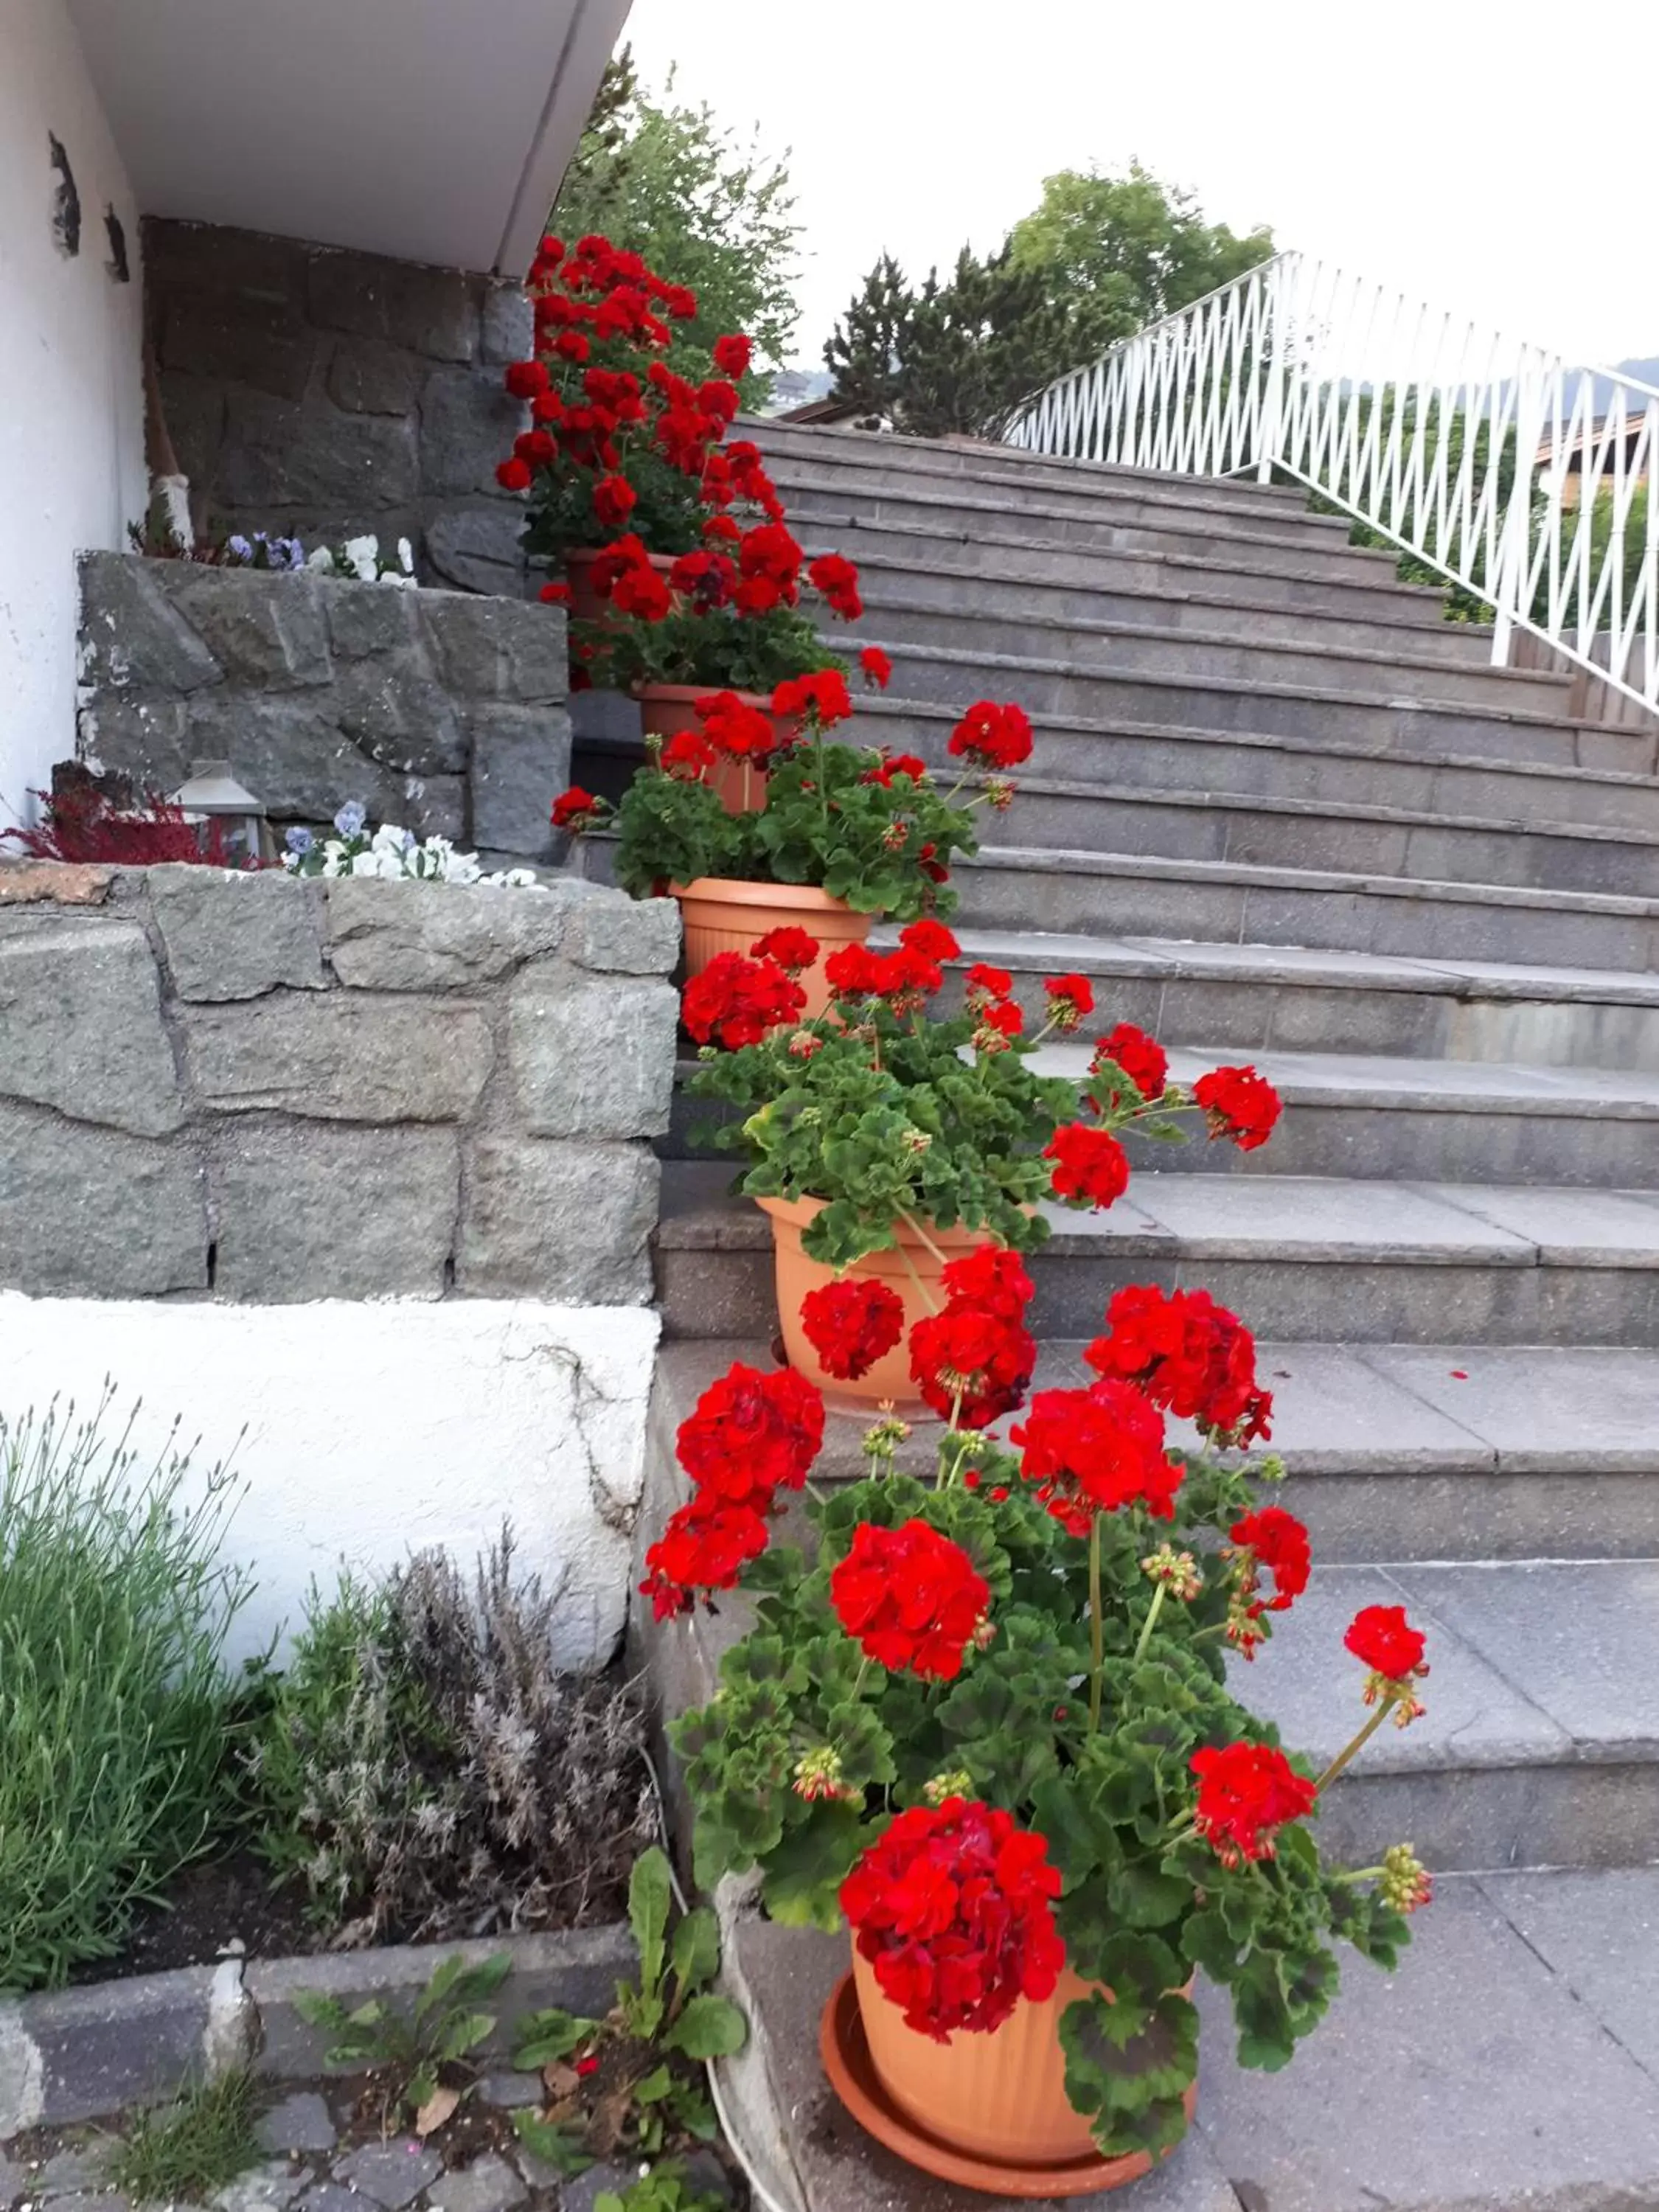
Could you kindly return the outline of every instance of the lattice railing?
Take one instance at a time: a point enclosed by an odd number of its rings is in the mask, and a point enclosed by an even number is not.
[[[1492,611],[1495,660],[1510,661],[1517,629],[1540,639],[1626,699],[1659,709],[1659,508],[1648,495],[1659,459],[1659,391],[1618,372],[1579,370],[1540,348],[1510,340],[1318,259],[1287,252],[1140,333],[1033,397],[1006,433],[1010,443],[1042,452],[1157,471],[1297,480]]]

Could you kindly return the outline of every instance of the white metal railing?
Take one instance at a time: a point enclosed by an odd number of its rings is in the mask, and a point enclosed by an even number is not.
[[[1516,629],[1526,630],[1628,699],[1659,709],[1659,505],[1647,491],[1659,468],[1659,390],[1616,372],[1573,369],[1559,356],[1498,335],[1326,262],[1286,252],[1143,331],[1032,397],[1006,432],[1008,443],[1055,455],[1194,475],[1279,474],[1302,483],[1492,609],[1495,661],[1509,661]]]

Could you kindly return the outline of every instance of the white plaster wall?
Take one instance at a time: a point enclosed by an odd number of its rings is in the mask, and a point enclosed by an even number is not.
[[[297,1618],[310,1579],[331,1584],[337,1564],[383,1570],[424,1546],[444,1545],[466,1570],[511,1518],[519,1563],[562,1591],[557,1657],[573,1667],[606,1657],[623,1628],[629,1577],[632,1522],[642,1486],[646,1413],[659,1322],[649,1310],[562,1308],[526,1302],[339,1302],[266,1307],[33,1298],[0,1292],[0,1419],[44,1409],[56,1392],[88,1410],[112,1381],[121,1416],[141,1398],[136,1443],[159,1453],[178,1413],[185,1439],[202,1438],[191,1477],[198,1491],[216,1460],[229,1459],[242,1487],[224,1550],[253,1568],[259,1589],[236,1625],[233,1656],[250,1656]]]
[[[73,751],[76,633],[75,554],[84,547],[117,547],[144,507],[139,214],[63,0],[0,0],[0,829],[20,817],[28,788],[45,787],[52,763]],[[53,242],[49,132],[65,146],[80,193],[82,222],[79,257],[67,259]],[[121,286],[110,276],[104,210],[112,204],[125,228],[131,282]]]

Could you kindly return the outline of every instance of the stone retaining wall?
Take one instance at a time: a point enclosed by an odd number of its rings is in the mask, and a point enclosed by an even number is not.
[[[217,226],[152,219],[144,225],[144,277],[167,423],[190,483],[197,525],[210,534],[262,529],[331,542],[365,531],[416,542],[422,575],[472,592],[520,593],[522,504],[501,492],[493,474],[528,415],[501,387],[501,366],[530,351],[530,307],[520,287],[471,275]]]
[[[45,1296],[230,1300],[522,1297],[582,1305],[642,1304],[652,1296],[647,1240],[656,1219],[659,1170],[647,1139],[666,1128],[674,1065],[678,915],[671,902],[638,903],[568,878],[523,890],[357,879],[327,884],[184,866],[128,871],[0,866],[0,1285]]]
[[[346,799],[362,799],[375,823],[386,819],[518,859],[541,860],[549,853],[550,800],[568,781],[568,656],[564,614],[553,606],[326,577],[254,571],[97,552],[82,560],[82,684],[77,746],[82,757],[131,776],[141,788],[171,792],[187,778],[195,758],[225,758],[280,822],[326,823]]]

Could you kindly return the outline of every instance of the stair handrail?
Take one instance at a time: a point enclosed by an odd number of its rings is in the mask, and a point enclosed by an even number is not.
[[[1659,502],[1648,491],[1659,470],[1659,389],[1618,369],[1583,368],[1319,258],[1287,251],[1140,331],[1032,396],[1005,431],[1006,442],[1036,453],[1182,475],[1293,479],[1492,610],[1494,662],[1512,660],[1516,633],[1528,634],[1640,707],[1659,711]]]

